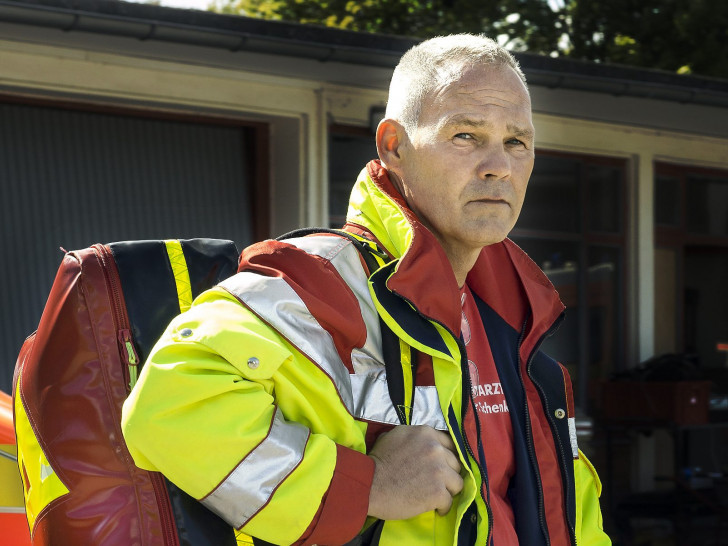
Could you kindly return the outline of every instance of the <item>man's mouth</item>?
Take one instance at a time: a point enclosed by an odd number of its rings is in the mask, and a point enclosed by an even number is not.
[[[479,199],[476,199],[472,202],[491,204],[503,204],[508,205],[508,203],[505,199],[495,198],[483,198]]]

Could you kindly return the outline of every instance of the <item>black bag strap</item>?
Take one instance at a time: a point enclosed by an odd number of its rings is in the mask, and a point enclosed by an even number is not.
[[[314,227],[295,230],[275,238],[279,241],[286,239],[297,238],[319,234],[330,234],[340,236],[349,240],[361,254],[369,270],[370,275],[376,271],[381,265],[377,258],[384,260],[390,260],[389,255],[381,249],[372,241],[365,241],[351,233],[341,230],[325,228],[318,228]]]

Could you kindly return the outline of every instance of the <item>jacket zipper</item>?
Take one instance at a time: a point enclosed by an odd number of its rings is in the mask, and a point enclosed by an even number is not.
[[[98,244],[93,246],[102,263],[102,268],[112,301],[115,325],[117,329],[117,338],[120,344],[121,355],[126,364],[124,374],[130,389],[136,381],[139,362],[139,357],[133,343],[128,316],[124,302],[122,289],[117,267],[110,249],[104,245]],[[171,510],[171,504],[164,480],[160,473],[148,472],[158,506],[164,541],[165,546],[180,546]]]
[[[521,367],[519,366],[519,372],[522,388],[524,388],[524,407],[526,431],[526,439],[530,461],[535,471],[536,482],[538,490],[538,499],[539,521],[547,546],[551,544],[546,523],[544,501],[543,488],[540,475],[538,471],[538,465],[535,456],[535,448],[533,444],[532,432],[527,398],[525,395],[525,384]],[[518,360],[520,363],[520,348],[525,337],[526,325],[528,318],[526,318],[519,337],[517,347],[517,354]],[[541,343],[540,339],[530,356],[529,361],[536,352]]]
[[[561,323],[564,317],[563,312],[552,324],[549,328],[540,338],[530,353],[526,363],[526,371],[531,381],[539,390],[543,397],[543,390],[532,378],[530,372],[533,359],[536,354],[545,340],[549,337],[557,330]],[[532,465],[536,469],[538,468],[535,456],[535,449],[533,443],[530,416],[528,410],[528,403],[526,398],[524,408],[525,412],[526,436],[527,444]],[[539,520],[548,546],[550,543],[545,517],[545,512],[542,483],[538,471],[536,474],[539,497]],[[525,321],[519,337],[517,348],[520,361],[520,349],[525,336],[526,324]],[[576,545],[575,531],[570,524],[568,527],[571,536],[572,544]],[[556,429],[550,414],[547,410],[546,415],[553,430]],[[519,373],[522,385],[525,389],[522,368],[519,365]],[[564,463],[563,448],[559,442],[554,442],[557,443],[562,456],[562,466]],[[568,490],[568,482],[564,488]]]
[[[531,381],[538,389],[543,399],[544,393],[542,387],[531,377],[531,366],[535,355],[544,341],[556,331],[562,322],[564,316],[563,313],[559,317],[541,337],[530,354],[526,362],[526,371]],[[543,512],[543,495],[540,477],[538,478],[539,490],[540,517],[545,524],[545,515]],[[529,452],[533,451],[530,423],[530,419],[527,412],[526,421],[528,434]],[[562,466],[566,466],[566,459],[561,442],[555,442],[559,450]],[[570,538],[574,546],[577,544],[575,530],[569,521],[568,529],[570,534]],[[552,430],[556,430],[556,425],[553,420],[550,411],[545,411],[546,415]],[[565,485],[565,502],[567,493],[570,488],[568,481]],[[518,347],[520,356],[520,347],[522,340],[524,328]],[[535,462],[534,456],[531,462]],[[523,381],[522,374],[520,379]],[[549,541],[547,533],[547,542]],[[526,413],[528,409],[526,405]]]

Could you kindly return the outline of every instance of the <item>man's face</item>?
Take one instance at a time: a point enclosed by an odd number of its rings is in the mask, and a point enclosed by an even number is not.
[[[532,122],[530,98],[524,84],[512,68],[500,65],[483,65],[468,69],[459,80],[434,90],[424,101],[417,130],[401,140],[397,161],[387,167],[395,173],[406,201],[422,222],[433,232],[447,252],[472,252],[488,245],[502,241],[512,229],[519,215],[534,162],[534,130]]]

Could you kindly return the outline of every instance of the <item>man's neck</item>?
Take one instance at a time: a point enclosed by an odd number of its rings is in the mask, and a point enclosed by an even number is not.
[[[463,288],[468,274],[475,264],[480,254],[481,249],[466,249],[459,247],[447,246],[443,244],[443,248],[452,268],[459,288]]]

